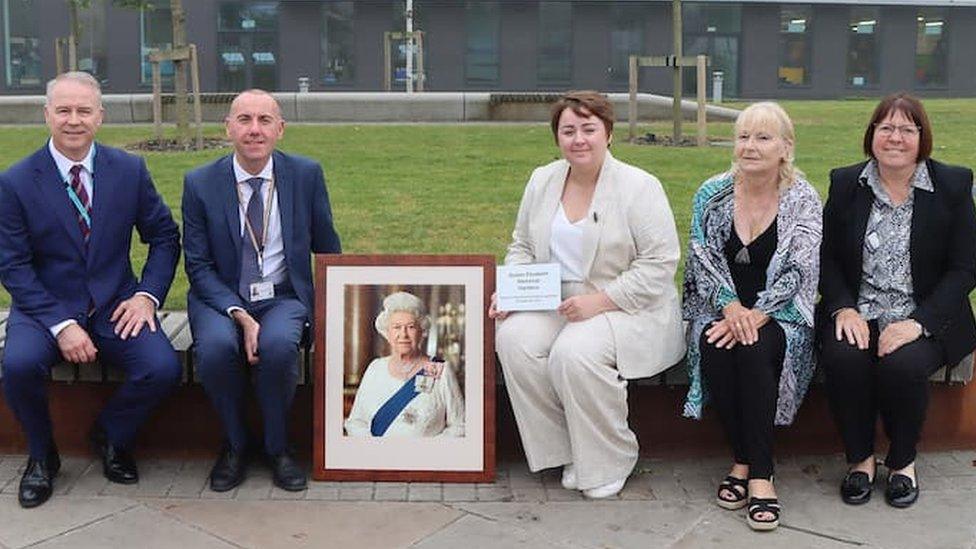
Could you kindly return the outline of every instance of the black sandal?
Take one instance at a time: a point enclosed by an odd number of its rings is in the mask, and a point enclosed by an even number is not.
[[[779,525],[779,521],[781,508],[777,498],[760,498],[750,497],[748,503],[747,522],[751,529],[758,531],[768,531],[776,529]],[[756,517],[762,513],[768,513],[773,515],[772,519],[761,520]]]
[[[716,496],[716,503],[721,507],[728,510],[739,510],[747,504],[748,496],[748,479],[739,478],[729,475],[719,485]],[[723,493],[733,494],[735,499],[727,499],[722,497]]]

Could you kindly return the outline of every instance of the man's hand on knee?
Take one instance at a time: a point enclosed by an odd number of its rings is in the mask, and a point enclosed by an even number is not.
[[[62,355],[66,361],[74,363],[85,363],[92,362],[96,359],[97,349],[86,331],[76,323],[72,323],[67,326],[58,333],[57,338],[58,347]]]
[[[120,303],[113,312],[110,321],[115,323],[114,331],[117,336],[124,340],[131,336],[135,338],[146,324],[152,332],[156,332],[155,315],[155,303],[143,294],[136,294]]]
[[[260,329],[260,324],[250,315],[245,311],[241,309],[235,309],[232,314],[233,318],[241,328],[243,333],[243,341],[246,358],[248,363],[252,365],[256,364],[259,358],[258,353],[258,336]]]

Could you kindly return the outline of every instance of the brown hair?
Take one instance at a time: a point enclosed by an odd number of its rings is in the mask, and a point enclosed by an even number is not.
[[[586,117],[591,116],[597,116],[603,123],[608,137],[612,134],[614,119],[614,112],[612,104],[603,94],[592,90],[582,90],[580,91],[570,91],[560,97],[551,107],[551,127],[554,138],[558,142],[558,130],[559,120],[564,110],[568,108],[578,115]]]
[[[931,126],[925,110],[919,99],[905,92],[899,92],[884,97],[876,107],[865,132],[863,143],[864,154],[870,158],[874,158],[872,145],[877,125],[890,115],[896,112],[901,112],[915,124],[920,129],[918,153],[916,161],[924,161],[930,157],[933,144]]]

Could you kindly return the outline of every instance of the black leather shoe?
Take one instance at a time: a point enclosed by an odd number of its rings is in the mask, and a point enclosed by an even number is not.
[[[31,508],[39,506],[48,500],[52,493],[53,485],[53,480],[60,470],[60,459],[56,448],[52,446],[44,460],[28,459],[26,466],[19,485],[18,500],[22,508]]]
[[[90,439],[96,454],[101,457],[103,465],[103,474],[110,482],[121,484],[134,484],[138,482],[138,473],[135,461],[125,449],[115,446],[108,442],[106,434],[103,428],[96,424],[91,433]]]
[[[241,484],[245,478],[247,465],[246,452],[240,452],[234,451],[230,444],[226,444],[221,452],[210,473],[209,481],[211,490],[215,492],[225,492],[231,490]]]
[[[845,477],[840,487],[840,491],[842,499],[846,504],[857,505],[867,503],[871,498],[873,487],[873,479],[870,478],[867,473],[860,471],[850,471]]]
[[[279,455],[270,457],[273,476],[273,481],[276,486],[287,491],[301,491],[306,489],[307,485],[307,480],[305,472],[295,461],[289,453],[286,452]]]
[[[900,474],[892,474],[888,479],[885,495],[886,502],[893,507],[901,508],[905,508],[910,506],[916,502],[919,496],[919,490],[917,482],[906,475]]]

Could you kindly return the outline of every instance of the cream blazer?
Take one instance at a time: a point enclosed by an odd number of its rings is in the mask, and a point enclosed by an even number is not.
[[[674,220],[667,198],[659,181],[647,172],[617,160],[608,152],[599,175],[590,210],[583,225],[583,269],[586,285],[594,291],[603,290],[621,310],[606,313],[614,335],[617,368],[621,376],[628,379],[652,376],[677,363],[684,355],[685,347],[679,300],[673,279],[681,251]],[[552,220],[557,211],[570,165],[562,158],[534,170],[524,192],[510,245],[505,260],[505,264],[550,263],[550,235]]]

